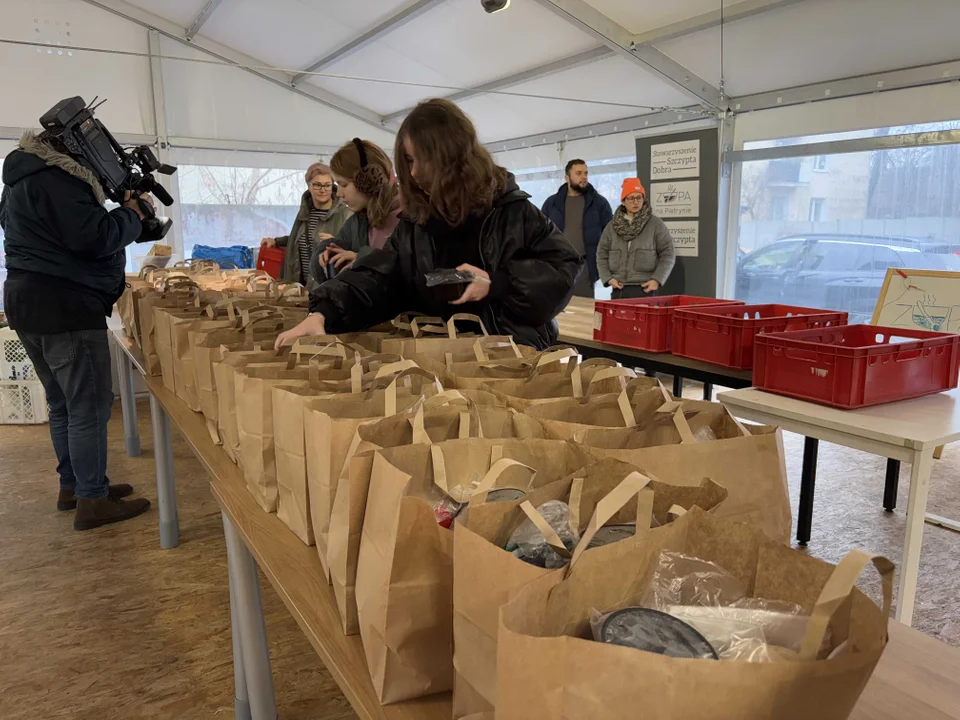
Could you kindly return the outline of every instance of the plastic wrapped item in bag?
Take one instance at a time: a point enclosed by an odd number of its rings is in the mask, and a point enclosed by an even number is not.
[[[692,433],[696,442],[712,441],[717,439],[716,434],[710,426],[702,426]]]
[[[669,607],[678,605],[714,607],[731,605],[745,597],[746,589],[740,581],[727,571],[714,563],[670,551],[662,551],[649,589],[642,604],[669,613]]]
[[[446,496],[444,496],[434,501],[433,508],[435,519],[440,526],[449,529],[457,516],[463,507],[463,505]]]
[[[595,641],[624,646],[677,658],[708,659],[718,659],[717,653],[706,638],[694,627],[666,613],[647,608],[630,607],[603,614],[594,613],[591,618],[591,626]]]
[[[509,539],[505,549],[511,552],[524,561],[542,568],[553,569],[563,567],[569,562],[569,558],[564,558],[548,545],[543,534],[528,517],[514,532]],[[549,500],[536,509],[547,523],[553,528],[566,548],[572,552],[579,541],[579,535],[576,529],[571,526],[569,506],[564,502],[557,500]]]
[[[591,540],[587,548],[590,549],[614,543],[632,537],[636,536],[636,523],[628,524],[613,524],[604,526],[598,529]]]

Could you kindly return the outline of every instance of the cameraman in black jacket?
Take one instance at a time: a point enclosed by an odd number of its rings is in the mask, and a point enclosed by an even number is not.
[[[8,276],[4,288],[4,306],[10,326],[18,333],[46,391],[51,432],[60,478],[59,510],[77,509],[74,528],[83,531],[136,516],[149,509],[148,499],[122,500],[134,490],[127,484],[110,485],[106,475],[107,429],[113,402],[111,361],[105,321],[124,288],[125,247],[140,238],[143,214],[135,200],[128,199],[123,206],[108,212],[104,207],[105,193],[93,172],[69,155],[57,139],[27,132],[3,164],[3,192],[0,198],[0,226],[4,231]]]

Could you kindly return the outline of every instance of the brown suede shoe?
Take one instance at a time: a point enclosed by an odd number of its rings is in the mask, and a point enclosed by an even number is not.
[[[77,499],[73,492],[61,489],[58,496],[57,507],[58,511],[67,511],[76,509],[77,505]],[[132,494],[134,490],[130,484],[110,484],[108,490],[108,497],[112,499],[119,499],[124,498]]]
[[[80,531],[93,529],[108,524],[123,521],[137,516],[147,511],[151,505],[148,499],[140,498],[131,500],[113,499],[109,497],[100,499],[89,499],[79,498],[74,523],[74,529]]]

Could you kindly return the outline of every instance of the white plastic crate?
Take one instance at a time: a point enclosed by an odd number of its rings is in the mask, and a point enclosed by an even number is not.
[[[33,365],[28,356],[24,347],[15,331],[5,328],[0,328],[0,381],[34,381],[38,379]]]
[[[48,421],[48,413],[44,389],[39,381],[0,381],[0,424],[40,424]]]

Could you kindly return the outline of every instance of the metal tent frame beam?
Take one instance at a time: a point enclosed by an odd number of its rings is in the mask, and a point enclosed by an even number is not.
[[[300,84],[308,78],[310,73],[318,71],[351,54],[365,47],[374,41],[416,18],[437,6],[445,0],[416,0],[390,17],[364,33],[332,51],[323,57],[312,63],[293,77],[292,84],[296,86]]]
[[[725,104],[721,91],[705,80],[652,46],[635,44],[634,35],[583,0],[534,0],[539,4],[597,39],[617,54],[655,73],[672,85],[708,107],[719,109]]]
[[[186,46],[195,48],[211,56],[238,67],[262,79],[266,80],[387,132],[393,132],[384,127],[379,114],[345,98],[312,85],[294,88],[292,84],[293,77],[290,73],[274,70],[254,69],[266,67],[267,63],[209,39],[199,36],[190,41],[186,39],[185,29],[152,13],[143,10],[122,0],[82,0],[92,6],[100,8],[148,29],[155,29],[161,34]]]
[[[490,152],[497,153],[509,151],[614,134],[634,132],[661,126],[700,121],[718,121],[712,114],[706,114],[699,105],[690,107],[644,114],[622,119],[569,128],[533,135],[486,143],[485,146]]]
[[[447,96],[449,100],[457,102],[483,94],[492,93],[526,82],[568,70],[612,56],[612,51],[605,47],[598,47],[560,60],[497,79],[477,86],[459,91]],[[388,123],[400,119],[410,112],[412,107],[391,113],[383,117],[383,122]]]
[[[504,77],[449,95],[448,99],[456,102],[483,94],[492,93],[520,84],[611,57],[615,54],[606,44],[599,47],[542,66]],[[719,10],[706,13],[633,37],[632,42],[636,45],[649,45],[659,42],[674,39],[719,26],[722,22]],[[758,15],[803,1],[799,0],[743,0],[724,9],[723,22],[728,24],[734,21]],[[413,108],[406,108],[385,115],[383,121],[388,124],[403,117]]]
[[[186,30],[185,34],[186,40],[193,40],[201,28],[213,14],[223,0],[208,0],[196,18]]]

